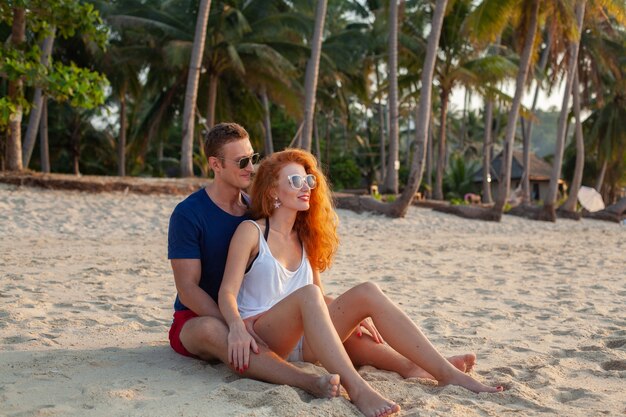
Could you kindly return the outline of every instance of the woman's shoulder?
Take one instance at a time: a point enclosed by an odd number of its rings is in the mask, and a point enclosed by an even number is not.
[[[259,233],[263,233],[265,229],[265,219],[258,219],[256,220],[244,220],[238,227],[233,238],[237,238],[239,240],[248,240],[252,241],[258,239]]]
[[[248,219],[243,221],[239,226],[239,228],[250,229],[248,230],[259,229],[262,231],[265,229],[267,220],[264,218],[260,218],[262,219]]]

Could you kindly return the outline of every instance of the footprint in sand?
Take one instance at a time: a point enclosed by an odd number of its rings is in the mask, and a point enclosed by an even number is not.
[[[622,347],[626,345],[626,339],[613,339],[615,340],[610,340],[605,343],[606,347],[613,349],[621,348]]]
[[[608,361],[601,364],[602,368],[607,371],[614,371],[612,370],[622,371],[626,370],[626,360],[611,360],[613,361]]]
[[[591,396],[589,391],[582,389],[574,389],[559,393],[556,397],[557,400],[562,403],[566,403],[580,399],[584,397]]]

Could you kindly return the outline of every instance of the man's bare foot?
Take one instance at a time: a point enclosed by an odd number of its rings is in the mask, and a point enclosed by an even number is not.
[[[326,375],[320,376],[317,382],[317,389],[315,395],[320,398],[333,398],[339,396],[340,392],[340,376],[337,374],[328,374]]]
[[[467,374],[459,372],[455,372],[452,377],[448,380],[444,381],[439,381],[438,386],[453,385],[457,385],[476,393],[485,392],[490,393],[503,392],[503,387],[501,386],[493,387],[485,385],[473,378]]]
[[[467,373],[471,371],[475,365],[476,361],[476,355],[473,353],[468,353],[468,354],[452,356],[446,359],[456,368],[465,373]],[[406,378],[436,379],[429,373],[423,369],[416,365],[405,375],[402,375]]]
[[[359,393],[355,393],[354,390],[351,390],[350,397],[355,406],[367,417],[380,417],[392,415],[400,411],[400,406],[389,400],[383,397],[375,391],[369,386],[369,385],[365,385],[363,391]]]

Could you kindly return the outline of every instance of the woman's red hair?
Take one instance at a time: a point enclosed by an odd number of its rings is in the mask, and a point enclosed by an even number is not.
[[[300,149],[287,149],[283,151],[274,153],[263,159],[255,176],[251,191],[251,216],[256,219],[269,217],[274,212],[274,202],[271,191],[277,187],[280,170],[289,163],[295,163],[303,166],[307,174],[315,175],[317,182],[316,188],[311,190],[309,210],[298,212],[294,227],[305,248],[312,267],[319,271],[323,271],[331,265],[333,257],[338,247],[338,239],[337,232],[338,218],[334,210],[327,180],[318,166],[316,158],[310,153]]]

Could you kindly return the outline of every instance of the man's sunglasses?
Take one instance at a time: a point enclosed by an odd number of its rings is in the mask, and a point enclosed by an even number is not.
[[[287,177],[290,185],[293,189],[300,190],[304,187],[305,183],[309,189],[314,189],[317,184],[316,178],[313,174],[309,174],[305,176],[294,174]]]
[[[250,161],[253,165],[255,164],[259,161],[259,157],[260,157],[259,153],[255,153],[249,156],[245,157],[244,157],[238,160],[229,160],[238,164],[239,169],[245,169],[250,163]],[[228,160],[226,158],[220,157],[220,159],[224,160]]]

